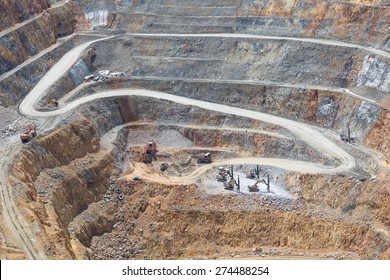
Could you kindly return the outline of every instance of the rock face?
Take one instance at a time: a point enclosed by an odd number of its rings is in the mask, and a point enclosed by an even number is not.
[[[83,29],[90,29],[101,26],[136,31],[156,33],[213,33],[217,32],[228,33],[238,32],[255,34],[306,37],[314,37],[351,42],[370,45],[385,49],[390,49],[389,27],[390,23],[390,8],[387,1],[371,0],[362,1],[296,0],[283,1],[277,0],[238,0],[220,1],[214,0],[205,2],[200,0],[177,0],[111,1],[101,0],[99,1],[79,1],[78,28]]]
[[[278,40],[242,38],[237,43],[237,38],[209,37],[162,37],[157,35],[152,37],[134,36],[126,36],[107,42],[102,42],[96,46],[97,56],[95,64],[108,69],[128,69],[127,74],[142,79],[162,79],[191,80],[196,79],[200,82],[218,82],[218,86],[224,83],[237,88],[239,84],[259,84],[259,89],[265,85],[281,85],[286,87],[277,94],[270,94],[269,98],[281,100],[286,99],[289,95],[302,93],[304,87],[319,91],[331,91],[340,92],[341,88],[351,88],[360,95],[380,103],[390,90],[389,67],[390,59],[355,48],[336,46],[330,46],[308,42],[294,42],[286,40]],[[337,107],[331,107],[337,103],[324,103],[318,115],[335,114]]]
[[[382,153],[388,160],[390,157],[390,149],[389,145],[390,137],[390,113],[384,110],[381,114],[378,120],[372,128],[369,133],[369,134],[365,140],[365,144],[370,147]]]
[[[42,55],[24,67],[22,67],[10,75],[7,74],[0,76],[0,106],[8,107],[17,104],[36,84],[51,67],[66,53],[74,47],[92,39],[88,36],[76,35],[63,42],[59,42],[57,46]],[[93,67],[88,64],[88,58],[90,63],[91,58],[92,57],[86,56],[84,60],[88,67]],[[47,105],[47,99],[45,99],[43,104]],[[64,87],[61,92],[66,89]],[[89,54],[93,56],[93,53]],[[57,90],[57,87],[53,88]]]
[[[0,31],[11,27],[18,23],[20,23],[31,18],[33,16],[40,13],[44,10],[50,7],[51,1],[49,0],[33,0],[35,1],[27,0],[17,0],[19,1],[11,0],[2,0],[0,3],[0,9],[1,13],[0,22]]]
[[[65,36],[73,33],[73,14],[71,6],[66,3],[47,10],[30,21],[27,21],[23,24],[14,28],[7,29],[1,34],[0,41],[0,75],[11,70],[23,62],[31,56],[33,56],[55,43],[57,38]]]
[[[284,31],[296,36],[301,35],[313,37],[334,38],[341,40],[379,46],[386,48],[386,38],[388,34],[388,28],[390,21],[389,17],[390,11],[389,7],[384,6],[385,3],[380,1],[339,1],[305,0],[277,1],[271,0],[262,1],[258,0],[254,1],[244,0],[240,10],[242,15],[249,15],[261,17],[259,21],[253,21],[254,25],[262,29],[275,32],[279,34]],[[270,18],[278,17],[275,21]]]
[[[350,253],[356,258],[390,258],[390,242],[385,235],[389,223],[390,203],[388,177],[378,175],[379,179],[370,181],[366,172],[379,169],[377,160],[365,159],[366,153],[340,141],[338,134],[349,128],[358,143],[363,143],[389,157],[390,116],[386,111],[370,103],[346,94],[341,88],[359,87],[386,95],[390,89],[388,60],[362,49],[297,41],[244,38],[156,36],[127,35],[108,41],[97,43],[87,50],[68,72],[53,85],[46,98],[61,98],[83,82],[84,76],[96,70],[126,71],[127,78],[113,78],[101,83],[88,83],[82,91],[68,96],[69,100],[101,90],[124,87],[152,89],[201,100],[262,112],[316,125],[361,161],[351,173],[331,176],[285,173],[274,176],[273,182],[280,181],[293,195],[288,200],[265,195],[206,195],[202,191],[211,173],[197,177],[196,185],[167,185],[163,182],[129,181],[132,163],[139,160],[138,146],[153,134],[162,149],[170,148],[159,158],[180,160],[184,166],[192,163],[189,153],[182,156],[184,148],[224,149],[217,156],[259,156],[310,161],[332,165],[333,161],[304,144],[283,128],[247,118],[204,110],[197,107],[143,97],[125,97],[101,99],[85,104],[64,118],[59,128],[45,136],[40,135],[22,148],[10,169],[9,179],[16,205],[31,227],[31,235],[48,258],[130,259],[135,258],[195,258],[220,255],[220,250],[247,250],[259,246]],[[324,38],[375,46],[384,49],[390,49],[388,34],[389,14],[388,1],[372,0],[321,1],[317,0],[122,0],[79,0],[77,8],[77,29],[85,30],[110,28],[152,33],[189,33],[240,32],[253,34]],[[0,75],[9,71],[73,31],[73,4],[64,4],[45,10],[49,4],[44,1],[3,1],[0,8],[10,10],[11,16],[1,18],[1,28],[8,27],[0,35]],[[58,50],[55,56],[45,55],[40,63],[0,81],[0,105],[15,105],[41,76],[35,72],[45,71],[73,44]],[[162,172],[155,162],[150,166],[140,165],[151,173]],[[116,130],[110,130],[129,121],[139,122]],[[29,21],[30,15],[43,10],[42,14]],[[30,76],[24,79],[14,79],[21,76]],[[20,22],[16,28],[8,28]],[[261,134],[252,130],[264,130]]]
[[[87,206],[100,198],[106,190],[106,186],[114,161],[109,153],[97,153],[99,146],[99,135],[96,127],[86,121],[81,121],[65,127],[35,141],[21,152],[11,170],[11,181],[15,184],[14,193],[16,201],[28,218],[29,222],[35,226],[34,234],[38,236],[37,240],[41,245],[48,258],[74,259],[74,253],[70,248],[69,234],[66,230],[66,226],[79,214],[89,207]],[[46,184],[50,180],[53,184]]]
[[[357,253],[365,258],[379,258],[388,247],[388,243],[384,237],[365,226],[357,223],[334,220],[329,220],[325,217],[313,215],[309,216],[295,211],[282,211],[274,210],[264,201],[253,198],[241,198],[237,196],[213,196],[205,197],[196,191],[196,186],[185,186],[171,187],[154,184],[140,184],[134,186],[135,192],[126,196],[123,207],[123,218],[119,220],[113,231],[93,238],[91,244],[93,250],[92,259],[152,259],[203,258],[210,256],[223,256],[225,247],[236,250],[252,248],[253,245],[270,246],[321,251],[343,250]],[[338,193],[335,186],[334,191]],[[332,197],[334,201],[336,195]]]
[[[357,80],[358,85],[363,85],[374,89],[379,91],[386,92],[390,92],[390,65],[387,61],[383,61],[382,59],[367,55],[364,60],[359,76],[358,81]]]

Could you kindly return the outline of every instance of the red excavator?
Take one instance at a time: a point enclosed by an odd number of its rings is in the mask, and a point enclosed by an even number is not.
[[[141,157],[141,161],[142,161],[145,163],[152,163],[153,159],[156,160],[157,160],[157,144],[153,141],[149,141],[145,147]]]
[[[27,130],[23,133],[20,134],[20,138],[23,144],[28,142],[37,135],[36,132],[36,124],[32,124],[28,126]]]

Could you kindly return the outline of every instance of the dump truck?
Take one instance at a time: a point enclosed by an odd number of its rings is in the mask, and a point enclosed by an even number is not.
[[[198,165],[200,163],[210,163],[212,162],[211,158],[211,154],[209,153],[201,153],[197,155],[197,161]]]
[[[146,146],[145,146],[141,157],[141,161],[145,163],[152,163],[153,160],[157,160],[157,144],[153,141],[149,141]]]
[[[28,143],[32,138],[36,137],[36,125],[34,124],[32,124],[28,126],[26,131],[20,134],[20,138],[22,143]]]

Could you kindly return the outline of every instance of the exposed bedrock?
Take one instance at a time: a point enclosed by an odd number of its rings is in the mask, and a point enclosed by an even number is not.
[[[360,142],[367,138],[373,137],[370,130],[382,114],[383,110],[374,105],[347,95],[336,92],[321,90],[300,89],[270,85],[260,85],[242,84],[227,82],[206,82],[185,80],[169,78],[144,79],[136,78],[131,78],[127,80],[112,80],[105,84],[93,84],[85,88],[73,98],[113,88],[144,88],[196,99],[267,113],[298,121],[309,123],[333,130],[343,134],[347,133],[347,129],[349,125],[352,135]],[[186,118],[185,114],[176,118],[176,114],[171,114],[172,118],[180,122],[180,118]],[[203,123],[213,125],[212,120]]]
[[[314,37],[358,43],[386,49],[390,49],[390,43],[388,33],[390,9],[386,0],[381,1],[377,0],[358,1],[302,0],[283,1],[269,0],[265,1],[255,0],[219,1],[215,0],[206,2],[198,0],[163,0],[153,1],[149,0],[101,1],[79,1],[78,28],[82,29],[105,28],[123,29],[131,31],[154,33],[244,33],[279,36]]]
[[[33,1],[27,0],[21,0],[17,1],[11,0],[4,0],[0,2],[0,10],[2,13],[0,19],[0,31],[11,27],[18,23],[22,22],[29,19],[36,14],[40,13],[44,10],[50,7],[51,1],[47,0],[37,0]]]
[[[65,54],[77,45],[93,39],[96,37],[77,35],[73,36],[75,37],[67,38],[65,42],[61,42],[54,48],[42,53],[42,56],[38,57],[33,61],[12,73],[7,72],[7,73],[0,77],[0,105],[5,107],[16,106],[26,95],[39,81],[56,62]],[[45,99],[40,102],[46,105],[49,99]],[[74,82],[71,86],[75,86]],[[89,55],[86,52],[86,57]]]
[[[56,43],[57,38],[72,34],[74,29],[73,24],[73,10],[69,4],[65,4],[53,7],[43,12],[27,22],[13,28],[8,29],[0,33],[0,75],[11,70],[26,60],[30,57],[35,55],[47,48]]]
[[[0,10],[8,12],[0,17],[0,106],[0,123],[8,127],[3,134],[10,155],[17,154],[12,162],[0,161],[8,171],[2,193],[15,201],[15,211],[8,215],[1,209],[2,218],[15,218],[15,231],[26,229],[19,237],[31,239],[32,246],[22,241],[16,247],[34,249],[50,259],[158,259],[255,258],[267,256],[292,258],[298,255],[310,258],[337,259],[390,259],[390,189],[388,163],[390,159],[390,115],[385,108],[390,106],[390,59],[381,51],[343,44],[347,42],[390,51],[389,30],[390,8],[387,0],[348,0],[344,1],[296,0],[209,0],[103,0],[63,1],[49,8],[49,1],[1,1]],[[19,139],[14,126],[9,125],[17,116],[15,107],[63,55],[82,43],[105,35],[121,35],[92,44],[78,57],[72,57],[73,66],[63,75],[50,78],[52,83],[42,100],[37,100],[37,110],[58,110],[48,102],[55,97],[61,109],[84,96],[117,89],[147,89],[232,107],[231,112],[217,107],[222,113],[193,106],[160,99],[137,96],[94,99],[61,116],[46,118],[37,114],[38,135],[27,144],[11,144]],[[141,157],[146,141],[155,140],[158,146],[157,160],[145,165]],[[235,188],[228,190],[218,176],[228,167],[234,169]],[[85,82],[84,77],[103,69],[126,73]],[[268,120],[281,125],[274,125],[250,118],[250,114],[234,107],[272,115]],[[315,40],[249,37],[243,34],[311,38]],[[0,243],[12,251],[13,242],[2,242],[8,226],[0,226]],[[212,162],[208,164],[198,162],[196,157],[205,152],[211,152]],[[76,30],[93,32],[63,38]],[[258,192],[250,192],[250,184],[261,184]],[[246,177],[253,168],[258,171],[256,179]],[[355,141],[341,141],[349,132]],[[342,162],[339,174],[331,173]],[[268,187],[264,178],[271,178]],[[305,170],[304,174],[290,170]]]
[[[372,217],[376,217],[385,224],[388,213],[386,195],[379,200],[371,193],[372,189],[377,189],[382,182],[362,182],[353,178],[347,180],[343,177],[290,174],[285,180],[288,188],[299,188],[298,194],[308,209],[324,206],[340,213],[329,216],[313,212],[302,212],[303,206],[294,206],[294,211],[275,210],[260,199],[253,202],[245,201],[238,197],[230,197],[232,213],[220,208],[220,198],[199,196],[196,187],[168,187],[147,183],[134,183],[123,180],[116,181],[116,186],[120,186],[125,197],[123,201],[118,200],[116,192],[109,190],[109,179],[118,177],[123,169],[123,154],[129,145],[125,143],[142,132],[128,128],[119,132],[112,151],[99,144],[99,138],[112,128],[129,121],[154,121],[178,123],[224,125],[262,129],[277,133],[279,128],[232,116],[228,116],[167,102],[142,98],[128,98],[122,97],[96,101],[82,106],[82,111],[87,120],[77,121],[79,113],[67,119],[72,123],[46,136],[40,137],[24,148],[16,160],[11,171],[10,180],[14,187],[14,195],[23,215],[27,217],[49,258],[173,258],[197,256],[211,257],[218,254],[218,246],[250,250],[256,244],[281,248],[292,248],[296,250],[319,250],[318,240],[322,241],[321,249],[346,252],[355,258],[383,258],[388,246],[385,236],[377,233],[370,225]],[[207,146],[226,147],[227,143],[241,143],[240,133],[233,133],[225,140],[216,135],[211,143],[201,135],[202,131],[191,128],[177,129],[197,146],[203,144]],[[247,203],[258,206],[258,213],[248,213],[241,208]],[[212,232],[202,230],[208,222],[216,230]],[[240,237],[247,231],[254,233],[249,239]],[[347,222],[342,215],[352,215],[353,219]],[[172,130],[171,125],[158,128]],[[340,188],[346,196],[340,197]],[[276,228],[276,234],[267,232]],[[204,204],[211,208],[205,212]],[[205,244],[199,248],[193,244]],[[248,149],[257,149],[249,144]],[[270,143],[277,144],[269,137]],[[268,145],[263,140],[260,145]]]

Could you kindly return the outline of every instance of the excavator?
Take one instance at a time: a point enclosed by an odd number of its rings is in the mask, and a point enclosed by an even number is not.
[[[267,177],[267,182],[265,179],[257,180],[254,185],[249,185],[248,187],[248,191],[251,192],[259,192],[259,189],[258,184],[262,183],[266,185],[267,187],[267,192],[270,192],[270,179],[268,174]]]
[[[20,138],[22,143],[28,143],[32,138],[36,137],[36,125],[35,123],[28,126],[26,131],[25,132],[20,134]]]
[[[249,192],[259,192],[259,189],[258,184],[263,183],[263,180],[259,180],[253,185],[249,185],[248,188]]]
[[[152,163],[153,159],[156,160],[157,160],[157,144],[153,141],[149,141],[145,147],[144,148],[140,161],[141,161],[147,164],[150,163]]]

